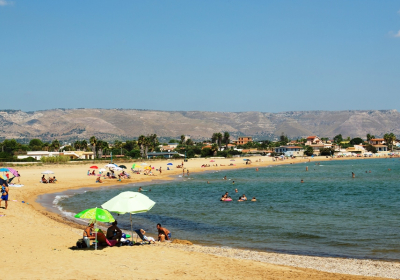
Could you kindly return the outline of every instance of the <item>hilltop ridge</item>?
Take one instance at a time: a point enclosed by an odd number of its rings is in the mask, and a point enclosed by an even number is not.
[[[400,134],[400,113],[396,110],[356,110],[334,111],[291,111],[275,113],[249,111],[245,112],[174,111],[164,111],[133,109],[55,109],[26,112],[15,110],[0,110],[0,126],[1,138],[40,138],[44,140],[50,140],[56,138],[60,140],[81,139],[87,139],[93,135],[105,140],[122,139],[129,139],[143,134],[145,135],[154,133],[161,137],[178,137],[183,134],[190,135],[194,139],[207,139],[216,131],[228,131],[234,138],[243,135],[252,136],[258,139],[275,138],[283,133],[292,138],[303,137],[309,135],[317,135],[325,137],[332,137],[340,133],[345,137],[364,137],[368,133],[379,136],[392,131],[396,135]]]

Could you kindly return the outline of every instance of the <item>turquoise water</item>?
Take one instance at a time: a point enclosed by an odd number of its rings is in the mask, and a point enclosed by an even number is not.
[[[400,260],[400,221],[399,217],[400,205],[400,159],[395,159],[358,160],[321,162],[320,166],[309,163],[260,168],[258,172],[253,169],[212,172],[192,173],[189,178],[178,178],[174,181],[161,184],[152,184],[142,187],[152,191],[144,193],[157,203],[149,213],[134,215],[134,228],[144,228],[151,234],[156,235],[156,223],[160,223],[171,231],[174,238],[190,240],[196,243],[253,249],[257,250],[309,255]],[[62,199],[58,202],[64,211],[77,212],[89,207],[99,206],[122,191],[137,191],[139,185],[86,192]],[[117,219],[122,228],[130,229],[129,215],[120,215]],[[255,196],[258,202],[237,202],[238,196],[244,193],[249,198]],[[220,197],[226,192],[235,200],[231,202],[219,202]],[[351,172],[356,174],[355,179],[351,178]],[[309,172],[305,171],[305,166],[309,166]],[[229,180],[222,180],[225,174]],[[240,193],[234,192],[236,187]],[[302,178],[305,183],[299,183]]]

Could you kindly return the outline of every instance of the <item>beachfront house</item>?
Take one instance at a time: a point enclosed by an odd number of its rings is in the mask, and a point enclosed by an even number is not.
[[[39,160],[43,157],[62,156],[62,155],[70,157],[70,159],[94,159],[94,155],[93,152],[79,151],[69,151],[59,152],[39,151],[28,151],[27,154],[23,155],[18,155],[17,158],[20,159],[24,159],[30,157],[35,158],[33,159]]]
[[[322,140],[317,136],[309,136],[305,139],[307,140],[305,145],[308,146],[318,145],[323,144]]]
[[[185,155],[181,154],[180,154],[177,152],[150,152],[147,154],[147,158],[149,159],[153,159],[156,158],[163,157],[167,159],[173,158],[175,156],[181,157],[185,157]]]
[[[252,137],[238,137],[238,139],[237,140],[233,140],[233,143],[238,146],[239,145],[244,145],[248,143],[249,142],[253,142]]]
[[[371,139],[367,142],[371,145],[376,148],[377,152],[388,152],[388,148],[386,144],[384,139],[382,138],[374,138],[376,139]]]
[[[304,150],[302,147],[298,146],[293,146],[287,145],[289,146],[284,146],[276,147],[275,149],[275,153],[282,154],[283,154],[290,157],[293,156],[304,156]]]

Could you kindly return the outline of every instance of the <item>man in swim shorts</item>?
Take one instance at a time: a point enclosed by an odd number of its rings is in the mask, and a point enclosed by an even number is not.
[[[1,193],[0,206],[1,208],[1,202],[4,201],[5,201],[5,209],[7,209],[8,205],[8,196],[9,188],[6,182],[4,182],[1,189]]]
[[[163,241],[164,237],[166,241],[171,239],[171,234],[169,230],[165,228],[162,227],[160,223],[157,224],[158,236],[158,241]]]
[[[106,238],[109,240],[117,240],[117,244],[119,244],[122,237],[122,231],[117,226],[117,221],[114,221],[110,227],[107,230]]]

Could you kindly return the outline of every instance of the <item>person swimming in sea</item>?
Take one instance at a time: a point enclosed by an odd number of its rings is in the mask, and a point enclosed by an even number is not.
[[[257,197],[254,197],[250,200],[253,202],[257,201],[256,198]]]
[[[141,192],[143,190],[142,187],[139,187],[138,191]]]

